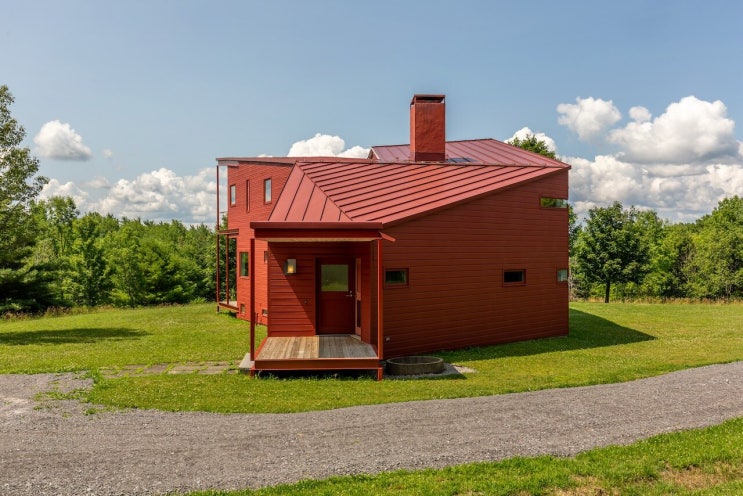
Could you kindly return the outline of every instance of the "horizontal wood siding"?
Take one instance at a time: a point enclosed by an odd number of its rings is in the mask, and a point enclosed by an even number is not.
[[[409,287],[384,289],[384,306],[385,358],[449,349],[563,335],[568,333],[568,289],[566,283],[557,283],[557,270],[568,268],[568,209],[541,208],[540,197],[568,198],[567,171],[384,230],[396,239],[395,243],[384,242],[384,266],[388,268],[409,268]],[[526,285],[503,285],[503,270],[526,270]]]
[[[268,298],[270,314],[269,336],[315,336],[316,310],[316,264],[318,258],[345,257],[362,259],[362,285],[368,286],[370,242],[326,243],[269,243],[270,251],[268,270]],[[369,333],[371,304],[367,298],[362,300],[362,338]],[[288,276],[283,273],[283,264],[287,258],[297,259],[297,273]]]
[[[254,232],[250,227],[250,222],[267,220],[275,202],[284,186],[292,167],[285,165],[266,165],[244,164],[237,167],[229,167],[227,180],[228,210],[228,229],[239,229],[237,240],[237,252],[250,251],[250,241],[254,236]],[[263,309],[268,309],[267,286],[267,264],[264,264],[264,251],[268,249],[267,242],[256,240],[255,253],[251,253],[250,257],[255,257],[255,273],[247,277],[239,277],[239,267],[230,270],[237,270],[237,295],[238,309],[245,308],[245,313],[238,312],[238,318],[250,321],[250,284],[255,280],[255,308],[258,323],[267,324],[267,319],[263,314]],[[267,177],[272,179],[272,203],[264,204],[264,181]],[[229,188],[233,183],[236,187],[236,205],[229,205]],[[249,207],[247,203],[248,196],[246,189],[248,183],[250,188]]]

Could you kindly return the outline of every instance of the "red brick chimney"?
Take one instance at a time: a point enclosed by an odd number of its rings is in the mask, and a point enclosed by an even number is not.
[[[445,161],[445,143],[446,139],[445,130],[445,95],[414,95],[410,107],[410,160],[415,161]]]

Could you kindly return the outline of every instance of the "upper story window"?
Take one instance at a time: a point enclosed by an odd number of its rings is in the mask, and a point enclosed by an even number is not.
[[[246,179],[245,189],[246,193],[245,194],[246,212],[250,212],[250,181]]]
[[[250,273],[249,256],[250,258],[249,252],[239,252],[239,272],[241,277],[249,277]]]
[[[272,182],[271,178],[268,178],[264,180],[264,203],[269,204],[267,203],[271,203],[272,199]]]
[[[567,199],[547,197],[542,197],[540,200],[540,206],[544,208],[568,208],[568,201]]]
[[[236,184],[231,184],[230,187],[229,191],[230,195],[230,205],[235,207],[237,198],[236,188]]]

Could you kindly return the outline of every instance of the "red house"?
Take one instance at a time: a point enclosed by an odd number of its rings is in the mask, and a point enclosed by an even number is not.
[[[381,379],[383,360],[400,356],[568,334],[568,165],[492,139],[447,142],[445,138],[445,104],[443,95],[414,95],[410,108],[410,144],[373,147],[367,160],[333,157],[275,158],[219,158],[217,168],[226,167],[229,192],[226,228],[217,235],[232,242],[238,263],[218,266],[218,274],[234,285],[216,296],[220,307],[236,312],[239,318],[251,321],[250,370],[333,369],[373,369]],[[266,324],[269,336],[255,349],[254,323]]]

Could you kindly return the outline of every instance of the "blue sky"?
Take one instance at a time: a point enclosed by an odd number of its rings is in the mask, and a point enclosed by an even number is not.
[[[408,105],[414,93],[444,93],[447,97],[447,139],[493,138],[506,140],[525,127],[555,142],[558,155],[571,164],[571,200],[580,212],[615,200],[657,210],[665,219],[690,221],[711,210],[722,197],[743,193],[743,156],[737,122],[743,122],[743,2],[632,1],[508,1],[129,1],[125,2],[0,0],[0,42],[5,49],[0,67],[0,84],[8,85],[16,100],[11,110],[27,131],[26,143],[41,161],[41,173],[52,179],[44,194],[73,195],[81,209],[152,219],[214,222],[214,158],[226,156],[286,155],[290,151],[359,154],[372,145],[408,143]]]

